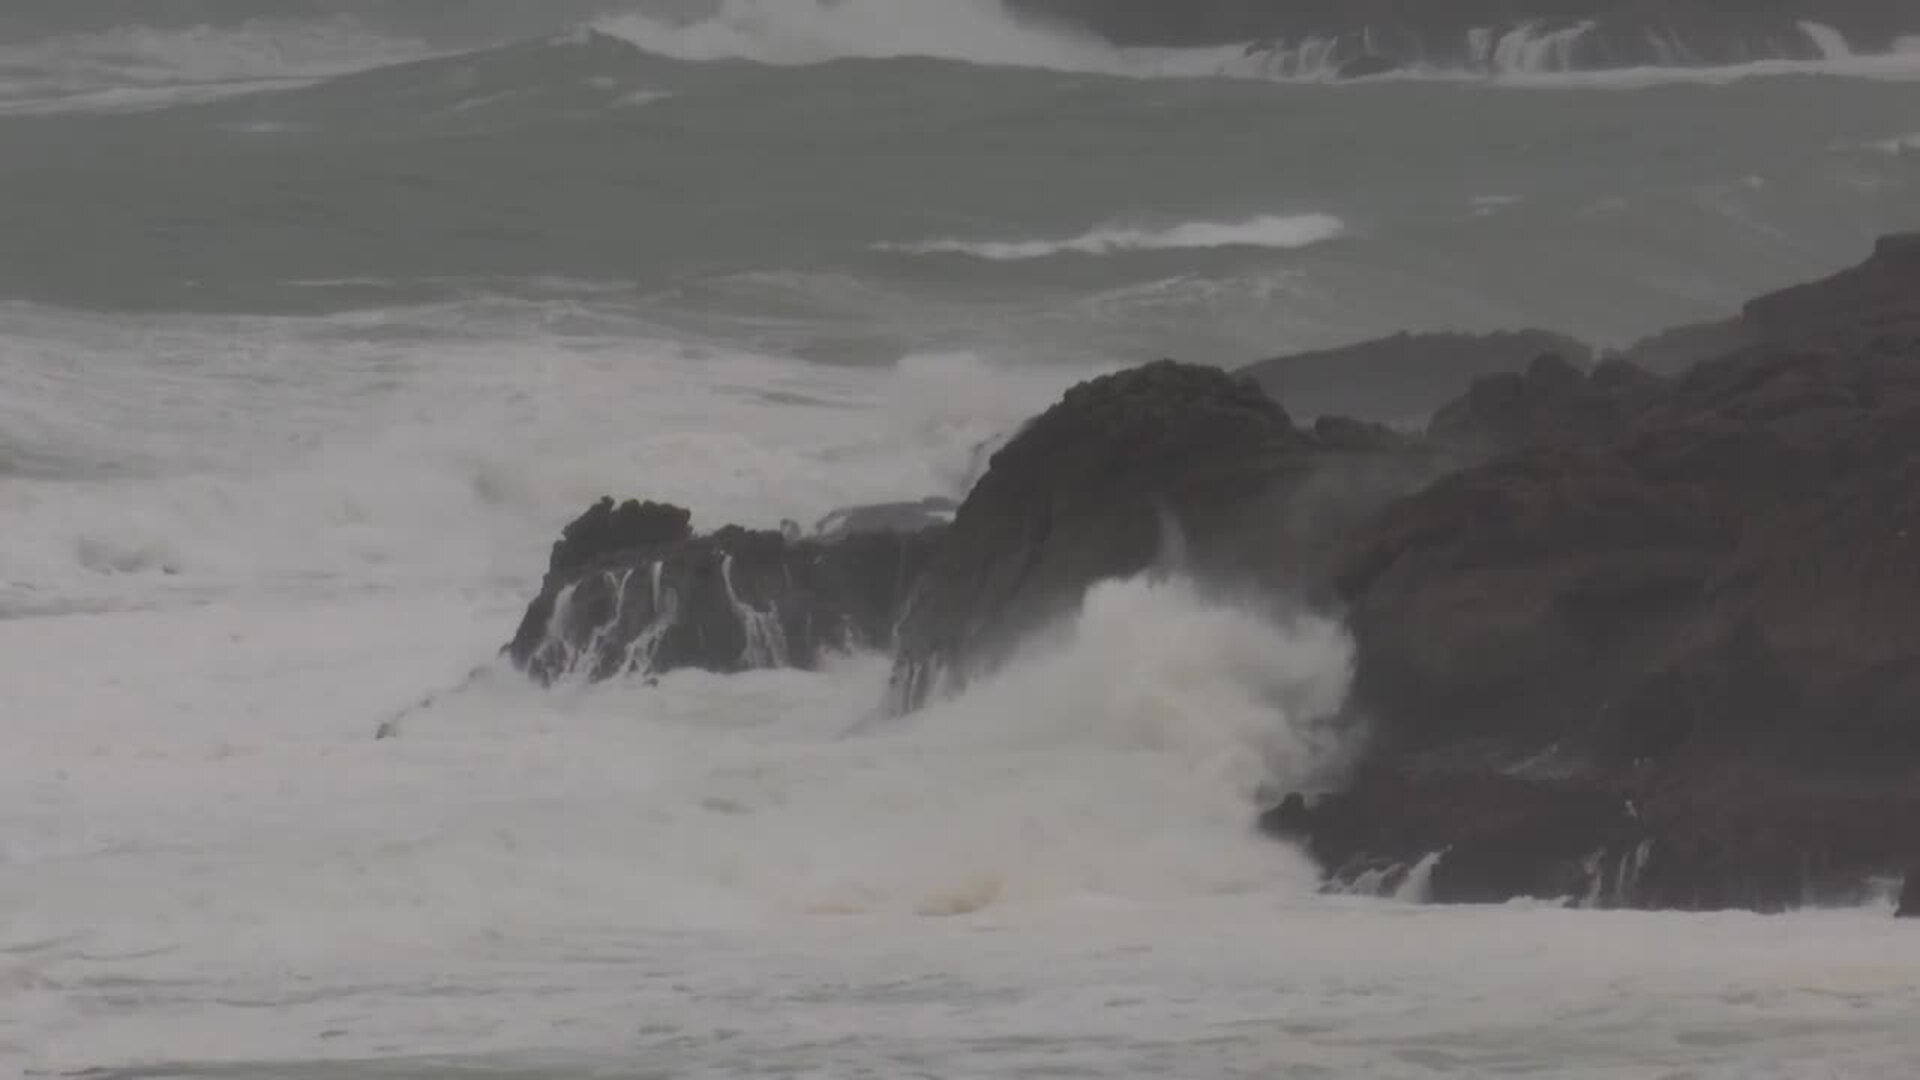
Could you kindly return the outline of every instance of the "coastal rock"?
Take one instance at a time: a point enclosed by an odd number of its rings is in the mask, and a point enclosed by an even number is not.
[[[896,709],[994,668],[1031,629],[1069,610],[1092,581],[1149,568],[1172,547],[1199,578],[1233,583],[1238,594],[1302,600],[1342,613],[1358,647],[1353,703],[1369,734],[1349,777],[1331,790],[1294,793],[1261,819],[1266,830],[1302,843],[1338,887],[1417,892],[1442,903],[1534,898],[1597,906],[1771,910],[1865,899],[1874,881],[1901,872],[1920,843],[1920,333],[1906,333],[1908,247],[1883,241],[1864,267],[1748,305],[1753,319],[1799,329],[1661,377],[1617,356],[1589,368],[1552,353],[1477,380],[1418,435],[1336,416],[1299,429],[1277,402],[1224,372],[1164,362],[1083,384],[1021,431],[994,459],[929,562],[902,626],[895,672]],[[1311,500],[1337,491],[1329,514]]]
[[[891,706],[910,712],[941,687],[952,689],[1000,665],[1026,635],[1072,610],[1093,582],[1174,564],[1212,580],[1259,582],[1271,592],[1324,579],[1336,542],[1379,505],[1429,479],[1436,467],[1424,447],[1375,427],[1346,421],[1303,432],[1259,385],[1215,368],[1162,361],[1079,384],[1000,449],[941,539],[901,626]]]
[[[1360,654],[1356,694],[1379,735],[1362,781],[1317,805],[1313,824],[1288,822],[1334,873],[1446,851],[1433,870],[1435,897],[1587,895],[1602,869],[1613,876],[1616,902],[1640,906],[1781,908],[1847,890],[1895,867],[1920,831],[1920,521],[1920,338],[1834,352],[1752,351],[1700,365],[1678,379],[1634,384],[1636,397],[1595,434],[1538,439],[1397,502],[1359,533],[1338,578]],[[1568,889],[1569,874],[1591,862],[1585,889]],[[1594,808],[1633,805],[1632,824]],[[1574,387],[1562,371],[1546,381]]]
[[[1523,372],[1540,356],[1556,355],[1584,370],[1592,360],[1589,347],[1571,338],[1539,329],[1485,334],[1433,333],[1403,333],[1331,349],[1295,354],[1259,361],[1241,369],[1298,417],[1335,415],[1412,428],[1420,428],[1435,411],[1458,396],[1464,384],[1478,377]]]
[[[516,665],[543,684],[574,676],[594,681],[630,674],[650,676],[686,667],[725,673],[771,667],[813,668],[827,651],[889,647],[902,601],[924,562],[938,529],[914,531],[864,530],[823,542],[730,526],[702,536],[692,533],[689,511],[671,505],[603,499],[563,530],[539,594],[530,605],[506,652]]]
[[[1920,232],[1882,236],[1868,260],[1820,280],[1772,292],[1748,301],[1736,317],[1676,328],[1652,336],[1629,347],[1623,356],[1639,365],[1661,373],[1682,370],[1689,365],[1758,347],[1840,349],[1868,348],[1876,339],[1920,336]]]
[[[631,500],[618,504],[610,497],[604,497],[564,528],[561,538],[554,543],[549,563],[548,575],[563,575],[581,568],[610,553],[627,550],[660,547],[683,541],[692,535],[691,511],[673,505]]]
[[[1523,372],[1491,374],[1474,379],[1465,395],[1442,406],[1427,426],[1430,437],[1463,451],[1482,454],[1499,453],[1533,445],[1568,445],[1603,442],[1620,437],[1635,427],[1641,411],[1658,391],[1659,378],[1622,359],[1611,358],[1589,372],[1559,354],[1544,354],[1534,359]]]

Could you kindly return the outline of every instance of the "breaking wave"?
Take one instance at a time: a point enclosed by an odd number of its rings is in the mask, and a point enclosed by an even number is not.
[[[1450,37],[1386,45],[1391,37],[1368,29],[1196,47],[1118,46],[1068,23],[1016,17],[997,0],[722,0],[707,17],[681,21],[645,14],[620,14],[597,21],[594,27],[651,53],[689,61],[742,60],[781,65],[814,64],[844,59],[929,58],[977,64],[1139,77],[1246,78],[1313,82],[1390,73],[1398,77],[1516,79],[1521,86],[1550,77],[1632,72],[1628,86],[1663,77],[1697,80],[1710,71],[1720,78],[1815,72],[1876,77],[1919,75],[1920,61],[1905,38],[1880,55],[1864,55],[1831,25],[1810,21],[1784,24],[1747,40],[1699,43],[1656,28],[1627,37],[1591,21],[1529,21],[1507,26],[1469,27]]]
[[[168,28],[133,25],[0,45],[0,104],[63,103],[93,107],[158,102],[194,96],[181,91],[217,87],[239,92],[260,85],[321,78],[413,60],[434,52],[423,42],[377,32],[348,17],[315,21],[251,20],[232,26],[203,25]]]
[[[973,241],[958,239],[940,239],[908,244],[879,244],[876,250],[915,255],[952,254],[997,261],[1022,261],[1065,255],[1101,256],[1129,252],[1245,247],[1279,249],[1302,248],[1339,237],[1347,230],[1343,220],[1328,214],[1314,213],[1299,215],[1264,215],[1238,222],[1189,222],[1158,230],[1121,227],[1102,227],[1065,240]]]
[[[596,28],[653,53],[691,61],[743,59],[772,64],[809,64],[848,58],[922,57],[992,65],[1087,71],[1118,70],[1116,50],[1092,38],[1067,31],[1035,27],[1007,15],[994,0],[722,0],[709,18],[685,23],[642,14],[624,14],[598,21]]]

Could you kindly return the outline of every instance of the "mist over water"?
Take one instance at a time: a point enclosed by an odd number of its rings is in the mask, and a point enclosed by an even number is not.
[[[1858,260],[1873,236],[1920,221],[1910,56],[1572,74],[1527,40],[1494,77],[1433,70],[1334,85],[1320,68],[1233,48],[1129,49],[957,0],[723,0],[717,3],[17,2],[0,22],[0,557],[0,1073],[167,1076],[736,1075],[1191,1075],[1911,1076],[1920,993],[1882,909],[1802,913],[1787,921],[1511,908],[1463,911],[1322,894],[1303,855],[1252,830],[1272,792],[1330,783],[1366,734],[1342,711],[1354,660],[1344,628],[1165,573],[1101,584],[1000,674],[901,722],[878,719],[886,658],[845,656],[825,669],[536,689],[497,661],[565,521],[603,493],[686,504],[699,527],[817,520],[837,506],[965,493],[996,441],[1081,378],[1163,355],[1226,364],[1400,329],[1550,327],[1611,344]]]

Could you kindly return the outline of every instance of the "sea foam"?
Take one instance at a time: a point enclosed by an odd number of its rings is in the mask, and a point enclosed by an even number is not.
[[[1072,238],[1057,240],[967,240],[947,238],[905,244],[887,243],[875,245],[876,250],[918,255],[937,254],[962,255],[996,261],[1023,261],[1065,255],[1100,256],[1132,252],[1244,247],[1279,249],[1302,248],[1334,239],[1346,232],[1346,224],[1336,216],[1319,213],[1295,215],[1263,215],[1235,222],[1195,221],[1158,229],[1118,226],[1099,227]]]

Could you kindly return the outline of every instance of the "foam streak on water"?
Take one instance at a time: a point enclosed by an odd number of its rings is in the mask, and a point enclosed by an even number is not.
[[[1106,255],[1129,252],[1242,247],[1280,249],[1302,248],[1334,238],[1346,230],[1341,219],[1327,214],[1264,215],[1238,222],[1191,222],[1158,229],[1113,226],[1098,228],[1068,240],[978,241],[942,239],[910,244],[882,244],[879,249],[912,254],[958,254],[996,261],[1020,261],[1060,255]]]

